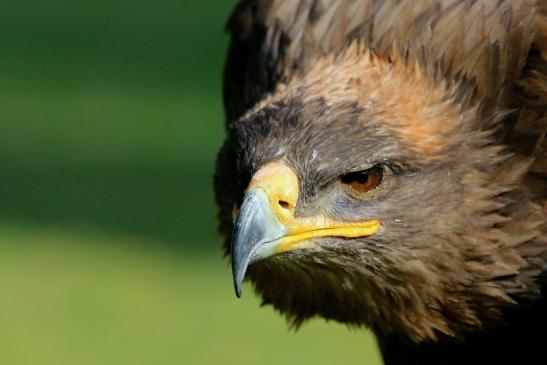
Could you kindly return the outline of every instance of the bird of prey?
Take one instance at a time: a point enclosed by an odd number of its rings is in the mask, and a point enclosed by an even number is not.
[[[547,0],[244,0],[238,4],[228,23],[231,39],[225,71],[224,94],[227,136],[217,158],[215,189],[226,254],[231,257],[236,293],[240,296],[243,278],[250,280],[258,294],[296,326],[314,316],[374,330],[386,364],[517,364],[534,355],[538,364],[547,362],[547,41]]]

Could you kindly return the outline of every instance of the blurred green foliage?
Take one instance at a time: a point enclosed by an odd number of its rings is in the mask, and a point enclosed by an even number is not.
[[[370,335],[362,331],[351,333],[340,326],[314,321],[295,334],[287,331],[286,323],[269,308],[260,308],[249,287],[243,300],[234,300],[228,266],[221,258],[216,228],[211,179],[216,152],[223,140],[223,117],[221,101],[221,73],[227,38],[221,30],[235,1],[208,1],[160,0],[153,2],[89,0],[3,0],[0,4],[0,251],[0,269],[0,364],[263,364],[296,363],[325,364],[337,361],[376,364],[379,360]]]
[[[220,87],[224,48],[227,40],[221,30],[234,1],[217,1],[213,8],[209,2],[167,1],[150,2],[110,1],[27,1],[3,1],[0,6],[0,162],[3,170],[0,191],[7,192],[0,207],[0,217],[30,222],[91,225],[110,230],[141,234],[175,244],[190,243],[197,247],[217,247],[211,225],[213,212],[210,177],[216,150],[222,141],[223,122]],[[191,222],[187,210],[193,211]]]
[[[0,360],[1,364],[102,365],[123,365],[180,364],[199,365],[222,364],[252,365],[309,364],[379,364],[371,337],[363,331],[349,333],[343,326],[315,321],[306,325],[296,333],[289,331],[283,320],[268,308],[260,308],[258,299],[253,297],[248,286],[243,300],[235,300],[228,278],[230,271],[219,259],[190,254],[182,255],[170,250],[159,250],[145,241],[137,239],[127,242],[122,238],[96,234],[84,235],[64,230],[25,229],[15,226],[0,225],[0,255],[4,263],[0,266],[0,284],[2,291],[0,302]]]

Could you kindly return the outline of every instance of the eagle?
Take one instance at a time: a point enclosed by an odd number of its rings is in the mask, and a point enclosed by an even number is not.
[[[227,24],[231,37],[225,68],[224,91],[226,138],[217,158],[214,186],[225,255],[231,259],[236,295],[240,296],[244,279],[249,280],[264,303],[272,306],[296,328],[314,316],[372,330],[377,337],[385,364],[517,364],[532,356],[547,362],[547,31],[547,0],[243,0],[238,3]]]

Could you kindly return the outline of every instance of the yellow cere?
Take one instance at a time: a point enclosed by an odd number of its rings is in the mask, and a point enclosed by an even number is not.
[[[270,204],[280,221],[284,223],[292,219],[299,194],[298,179],[293,170],[285,164],[281,162],[273,162],[266,165],[256,172],[249,185],[247,191],[256,188],[261,188],[265,190],[270,200]]]

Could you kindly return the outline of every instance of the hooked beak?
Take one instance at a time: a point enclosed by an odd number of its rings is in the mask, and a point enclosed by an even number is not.
[[[351,238],[369,236],[377,232],[381,225],[378,220],[369,220],[362,222],[337,222],[322,216],[301,218],[295,218],[294,213],[298,197],[298,179],[292,169],[280,162],[273,162],[263,167],[254,175],[248,188],[235,223],[232,239],[232,270],[235,290],[237,297],[241,297],[242,285],[247,267],[251,264],[265,258],[278,254],[298,249],[307,249],[317,247],[313,239],[323,237],[340,237]]]

